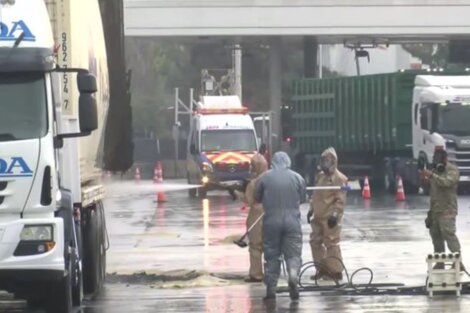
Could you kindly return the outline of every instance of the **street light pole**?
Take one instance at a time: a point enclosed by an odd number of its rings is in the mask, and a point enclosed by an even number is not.
[[[178,119],[179,109],[178,111],[179,105],[179,88],[175,88],[175,95],[174,116],[174,122],[172,136],[173,134],[174,144],[174,154],[175,152],[174,161],[174,168],[175,178],[178,178],[178,171],[179,149],[179,123]]]

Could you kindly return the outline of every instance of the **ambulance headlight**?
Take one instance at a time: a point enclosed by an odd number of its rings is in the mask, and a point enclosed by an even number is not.
[[[52,241],[53,239],[53,229],[52,225],[25,225],[20,235],[21,242],[22,241]]]
[[[201,168],[202,166],[202,171],[205,173],[209,173],[213,172],[213,168],[212,165],[206,162],[203,162]]]

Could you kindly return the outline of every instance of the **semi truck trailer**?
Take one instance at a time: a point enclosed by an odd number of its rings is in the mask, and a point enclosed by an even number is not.
[[[293,140],[292,144],[295,152],[295,167],[313,184],[320,153],[329,146],[335,147],[339,155],[340,169],[352,179],[364,180],[365,175],[369,177],[372,186],[395,190],[398,176],[403,179],[405,191],[409,193],[418,193],[420,186],[419,169],[432,167],[432,155],[436,149],[446,149],[449,155],[449,160],[457,165],[460,171],[460,184],[464,189],[470,181],[470,94],[470,77],[468,72],[457,73],[442,71],[401,71],[395,73],[321,79],[304,79],[296,80],[293,85],[292,116],[294,123]]]
[[[1,29],[0,34],[0,95],[2,99],[0,119],[0,288],[27,300],[32,305],[45,307],[51,312],[69,312],[82,301],[83,293],[96,293],[102,286],[105,275],[107,241],[103,203],[104,188],[100,181],[103,139],[109,96],[106,51],[99,8],[97,0],[0,0]]]

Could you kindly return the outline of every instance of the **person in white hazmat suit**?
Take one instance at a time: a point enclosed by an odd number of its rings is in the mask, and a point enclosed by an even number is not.
[[[263,204],[265,212],[263,219],[263,247],[265,262],[265,274],[266,296],[264,300],[275,299],[278,280],[280,275],[281,255],[285,258],[289,279],[289,291],[291,299],[296,301],[299,297],[298,284],[298,276],[301,265],[302,243],[300,204],[306,201],[306,185],[304,180],[301,176],[290,169],[291,161],[288,155],[284,152],[276,152],[272,159],[272,168],[261,177],[256,185],[255,192],[255,200]]]

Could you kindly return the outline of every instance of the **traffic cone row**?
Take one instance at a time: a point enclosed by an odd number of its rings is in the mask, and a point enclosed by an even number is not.
[[[364,180],[364,184],[362,192],[362,196],[364,200],[368,200],[371,199],[371,192],[369,182],[368,176],[366,176]]]
[[[160,161],[158,161],[154,169],[154,183],[159,184],[163,183],[163,175],[162,166]],[[166,201],[166,199],[165,195],[163,191],[159,191],[157,194],[157,203],[162,203]]]
[[[406,198],[405,195],[402,178],[399,176],[397,176],[397,188],[395,198],[397,202],[405,201]],[[364,183],[362,193],[362,198],[365,200],[370,200],[371,198],[371,191],[368,177],[366,176],[364,180]]]

